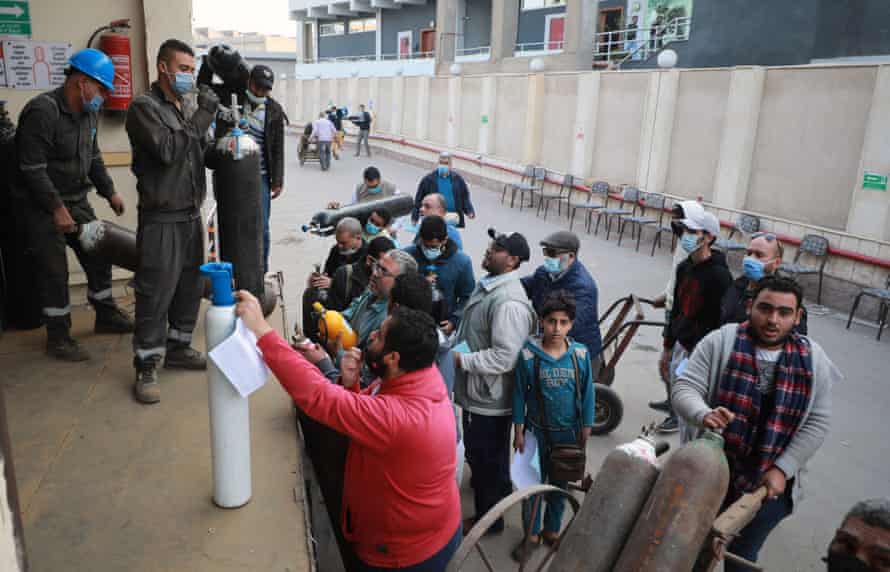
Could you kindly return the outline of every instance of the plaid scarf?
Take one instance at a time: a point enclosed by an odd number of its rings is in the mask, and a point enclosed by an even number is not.
[[[785,449],[798,428],[809,403],[812,387],[812,360],[808,343],[796,333],[792,333],[785,342],[775,369],[774,405],[771,411],[760,409],[764,398],[757,386],[759,373],[754,345],[748,321],[739,325],[733,349],[717,392],[716,405],[725,407],[735,414],[735,420],[724,430],[725,450],[731,470],[730,494],[734,497],[753,490],[760,485],[763,474],[770,468]]]

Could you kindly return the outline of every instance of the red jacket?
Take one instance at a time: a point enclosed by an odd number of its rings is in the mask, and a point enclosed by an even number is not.
[[[297,405],[310,417],[348,436],[351,440],[346,460],[341,523],[345,538],[353,543],[360,559],[369,565],[390,568],[411,566],[427,559],[446,546],[457,530],[460,522],[460,501],[455,477],[456,447],[456,430],[453,410],[438,369],[433,366],[384,382],[376,395],[354,392],[332,383],[297,352],[290,348],[276,332],[269,332],[257,344],[270,368]]]

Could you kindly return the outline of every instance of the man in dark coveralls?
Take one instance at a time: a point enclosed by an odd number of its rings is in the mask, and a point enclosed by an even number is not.
[[[38,285],[43,317],[47,330],[47,354],[64,361],[85,361],[90,355],[69,335],[71,326],[66,245],[73,249],[86,274],[88,284],[87,299],[96,311],[95,333],[127,333],[133,331],[133,323],[116,305],[112,297],[111,266],[91,256],[81,247],[76,234],[79,225],[95,220],[96,216],[86,196],[93,186],[119,217],[123,213],[125,205],[105,167],[97,142],[98,112],[105,98],[113,89],[114,68],[110,57],[98,50],[85,48],[71,57],[63,86],[32,98],[21,112],[16,138],[20,177],[17,192],[22,198],[28,223],[29,243],[36,252]]]
[[[156,62],[158,77],[148,92],[134,99],[128,111],[126,127],[133,151],[132,169],[137,178],[139,201],[138,237],[140,259],[135,278],[136,302],[136,324],[133,342],[135,355],[136,380],[134,388],[135,399],[143,403],[156,403],[161,399],[156,369],[163,357],[165,367],[199,370],[207,368],[204,356],[190,347],[202,295],[202,282],[198,269],[203,260],[203,229],[199,210],[206,196],[204,156],[208,130],[214,119],[219,100],[212,91],[204,87],[197,95],[197,109],[187,96],[195,90],[195,62],[193,50],[184,42],[170,39],[161,44]]]

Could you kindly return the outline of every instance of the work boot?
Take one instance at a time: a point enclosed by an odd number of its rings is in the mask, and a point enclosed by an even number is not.
[[[46,353],[50,356],[62,361],[75,362],[81,362],[91,359],[89,353],[81,347],[79,343],[68,335],[56,337],[48,337],[46,347]]]
[[[156,359],[149,359],[144,361],[134,360],[136,368],[136,380],[134,386],[134,396],[137,401],[146,404],[152,404],[160,401],[160,392],[156,368]]]
[[[121,334],[132,333],[134,330],[134,324],[130,317],[119,308],[115,306],[108,308],[96,309],[96,315],[94,329],[95,334]]]
[[[206,358],[199,352],[186,345],[178,345],[176,346],[168,346],[164,363],[164,367],[168,369],[206,370]]]
[[[664,400],[662,401],[657,401],[649,402],[648,406],[653,410],[660,411],[666,413],[670,413],[671,409],[671,405],[669,400]]]
[[[656,431],[661,434],[674,433],[679,432],[679,425],[677,417],[672,415],[668,417],[657,426]]]

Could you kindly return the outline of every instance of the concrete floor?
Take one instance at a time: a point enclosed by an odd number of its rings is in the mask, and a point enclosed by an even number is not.
[[[162,402],[149,407],[134,402],[131,392],[133,378],[131,336],[97,336],[92,333],[93,311],[80,307],[74,314],[74,334],[94,356],[88,363],[65,365],[43,356],[44,331],[5,333],[0,344],[0,368],[7,405],[29,559],[32,572],[80,571],[89,572],[146,571],[268,571],[289,572],[309,570],[303,503],[303,490],[293,411],[287,396],[273,379],[251,397],[252,475],[253,499],[241,509],[219,509],[211,502],[212,482],[206,376],[203,372],[161,371]],[[195,346],[203,349],[203,331],[199,326]]]
[[[825,570],[820,560],[837,525],[853,503],[867,497],[890,494],[890,453],[881,419],[890,404],[890,390],[885,369],[890,363],[890,338],[877,343],[874,328],[855,324],[849,332],[844,329],[843,315],[810,316],[811,336],[824,346],[848,379],[834,389],[833,429],[824,446],[810,464],[805,498],[798,511],[773,533],[760,557],[767,570],[796,571]],[[273,267],[283,269],[288,277],[287,301],[292,321],[310,264],[322,261],[333,241],[304,234],[298,228],[329,200],[347,201],[365,166],[374,164],[404,192],[413,193],[424,170],[390,158],[354,158],[352,145],[339,161],[333,161],[331,171],[323,173],[315,163],[301,168],[289,160],[286,195],[273,202]],[[594,472],[613,446],[632,440],[641,426],[661,418],[645,405],[649,400],[662,398],[665,393],[656,373],[657,353],[661,346],[660,331],[642,329],[618,366],[615,387],[623,399],[625,415],[622,425],[609,436],[595,437],[589,442],[589,469]],[[597,237],[582,234],[581,258],[599,283],[601,312],[613,301],[631,292],[652,298],[663,290],[670,264],[670,255],[666,247],[653,258],[648,255],[648,236],[640,253],[634,252],[632,240],[618,248],[614,237],[607,243],[602,232]],[[552,214],[545,222],[532,213],[500,205],[498,192],[476,187],[471,189],[478,216],[463,233],[466,252],[473,258],[477,268],[487,242],[486,228],[523,232],[533,247],[528,272],[543,261],[537,242],[552,231],[568,227],[565,219]],[[499,569],[510,569],[509,551],[520,536],[518,508],[509,516],[510,527],[501,535],[485,542]],[[467,471],[461,488],[465,515],[473,514]],[[472,556],[470,568],[483,569],[477,556]],[[653,320],[663,318],[658,311],[649,314]]]
[[[0,341],[0,369],[6,391],[30,556],[34,570],[307,570],[301,504],[295,504],[294,486],[300,480],[292,412],[278,384],[269,383],[252,398],[254,501],[235,512],[215,509],[209,498],[211,489],[205,378],[198,374],[164,374],[162,405],[148,409],[131,401],[130,337],[88,335],[89,309],[78,314],[77,333],[98,358],[87,364],[61,367],[42,356],[42,332],[8,335]],[[768,571],[824,570],[820,558],[845,511],[858,499],[889,494],[890,464],[880,416],[890,405],[886,371],[889,339],[876,343],[873,328],[857,324],[848,332],[838,314],[810,317],[811,333],[825,348],[848,378],[834,390],[833,432],[810,466],[806,501],[772,534],[760,559]],[[333,241],[303,233],[299,228],[330,199],[348,202],[364,167],[373,163],[405,192],[413,193],[424,170],[387,158],[355,158],[348,152],[324,174],[315,163],[299,168],[294,157],[294,139],[289,139],[286,194],[272,202],[272,269],[285,271],[287,312],[291,326],[299,317],[299,299],[312,264],[323,261]],[[594,472],[613,446],[632,440],[641,426],[660,418],[646,407],[647,401],[664,397],[655,371],[661,333],[642,329],[618,366],[615,387],[624,401],[625,420],[612,435],[592,438],[588,448],[589,469]],[[582,233],[581,258],[599,283],[601,312],[613,301],[631,292],[652,297],[662,291],[671,260],[666,248],[651,259],[646,248],[635,254],[631,240],[621,245]],[[478,216],[464,232],[465,249],[477,266],[487,242],[486,228],[523,232],[533,246],[528,272],[543,261],[537,241],[568,224],[552,213],[548,221],[501,205],[497,193],[475,186],[471,189]],[[499,569],[510,569],[509,551],[520,536],[518,507],[509,515],[507,532],[484,542]],[[461,488],[465,514],[472,513],[467,471]],[[468,569],[483,569],[477,556],[471,556]]]

